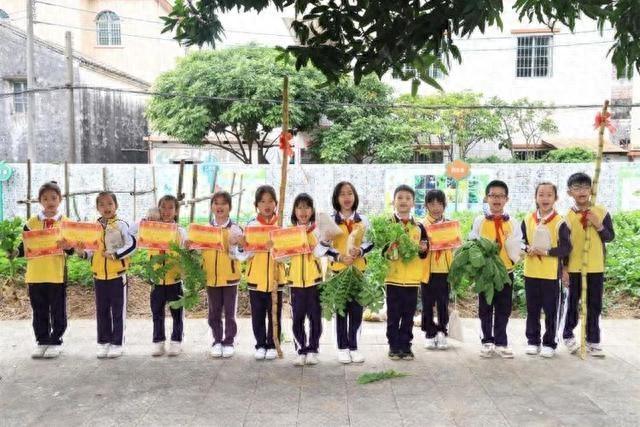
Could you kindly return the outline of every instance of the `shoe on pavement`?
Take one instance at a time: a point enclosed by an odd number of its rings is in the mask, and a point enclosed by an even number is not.
[[[344,364],[348,364],[352,362],[350,351],[348,349],[344,349],[342,350],[338,350],[338,360],[339,362]]]
[[[605,354],[601,347],[599,343],[587,343],[587,351],[591,357],[600,358],[604,358]],[[45,356],[46,358],[46,353]]]
[[[538,355],[540,352],[540,346],[538,345],[534,345],[528,344],[530,345],[527,345],[525,352],[528,355]]]
[[[424,346],[424,348],[429,350],[433,350],[437,349],[437,345],[436,338],[426,338]]]
[[[555,354],[555,350],[552,348],[547,346],[543,346],[540,352],[540,356],[544,358],[552,358]]]
[[[276,349],[267,349],[265,355],[265,359],[268,360],[273,360],[277,358],[277,353]]]
[[[235,352],[235,349],[233,345],[229,345],[227,346],[222,346],[222,357],[225,358],[229,358],[233,356]]]
[[[490,358],[494,356],[496,354],[494,348],[494,344],[492,343],[484,343],[481,348],[480,351],[480,356],[484,358]]]
[[[437,349],[440,350],[446,350],[448,347],[447,339],[446,335],[442,332],[441,331],[437,333],[436,337],[436,341]]]
[[[33,350],[31,354],[31,358],[36,359],[38,359],[43,358],[48,346],[46,345],[36,345]]]
[[[564,343],[568,350],[570,354],[574,354],[579,350],[580,346],[577,341],[574,337],[570,337],[572,338],[568,338],[564,339]]]
[[[410,349],[409,351],[403,352],[400,354],[400,358],[403,360],[409,361],[413,361],[415,358],[414,354]]]
[[[108,350],[107,357],[108,358],[113,359],[121,357],[123,354],[123,347],[120,345],[111,345]]]
[[[351,351],[350,352],[350,357],[352,362],[355,363],[363,363],[365,359],[363,355],[357,350],[353,350]]]
[[[210,350],[210,357],[214,358],[218,358],[222,357],[223,353],[223,349],[221,344],[219,343],[215,344],[214,344]]]
[[[169,350],[168,348],[167,354],[168,356],[173,357],[178,356],[182,351],[182,349],[181,342],[177,341],[171,341],[169,345]]]
[[[97,347],[97,351],[96,355],[98,359],[102,359],[107,358],[110,346],[110,344],[98,344]]]
[[[264,348],[259,348],[255,350],[254,358],[257,360],[264,360],[266,355],[266,349]]]
[[[154,357],[159,357],[165,354],[165,342],[164,341],[160,342],[153,343],[153,349],[151,355]]]
[[[401,355],[400,352],[392,351],[394,350],[389,350],[388,355],[388,357],[390,360],[397,361],[401,359]]]
[[[294,360],[294,366],[304,366],[306,362],[306,355],[304,354],[298,354]]]
[[[315,365],[319,363],[318,354],[319,353],[312,352],[311,353],[307,353],[306,358],[306,364],[309,365]]]
[[[505,346],[495,346],[495,351],[499,356],[503,358],[510,359],[514,357],[514,353],[513,352],[509,347]]]
[[[49,345],[46,350],[43,357],[47,359],[51,359],[59,357],[62,351],[62,345]]]

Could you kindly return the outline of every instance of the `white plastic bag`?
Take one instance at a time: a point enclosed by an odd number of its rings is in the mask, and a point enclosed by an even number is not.
[[[105,231],[105,252],[108,254],[112,254],[124,246],[124,239],[119,229],[114,227],[107,227]]]
[[[532,242],[531,247],[543,251],[547,251],[551,249],[551,237],[547,226],[540,224],[536,227]]]
[[[344,233],[336,223],[334,219],[329,215],[322,212],[316,213],[316,223],[321,241],[330,241]]]
[[[512,233],[504,242],[504,246],[508,256],[516,264],[521,258],[522,252],[521,245],[521,241],[514,236]]]

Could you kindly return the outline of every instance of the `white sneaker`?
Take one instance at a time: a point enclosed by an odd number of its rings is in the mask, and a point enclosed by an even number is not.
[[[494,356],[495,354],[494,348],[494,344],[492,343],[483,343],[482,346],[480,350],[480,356],[484,358],[490,358]]]
[[[235,352],[235,349],[233,345],[229,345],[231,346],[223,346],[222,349],[222,357],[225,358],[229,358],[233,356]]]
[[[306,362],[306,355],[304,354],[298,354],[294,360],[294,366],[304,366]]]
[[[48,346],[46,345],[36,345],[33,350],[31,354],[31,358],[36,359],[38,359],[43,358]]]
[[[503,358],[510,359],[514,357],[514,353],[513,352],[509,347],[505,346],[495,346],[495,351],[499,356]]]
[[[525,352],[528,355],[536,355],[540,353],[540,346],[536,345],[532,345],[530,344],[528,345],[527,346]]]
[[[266,349],[264,348],[260,348],[256,349],[254,356],[256,360],[264,360],[266,355]]]
[[[153,343],[153,349],[151,354],[153,357],[157,357],[161,356],[165,354],[165,343],[163,342],[155,342],[157,343]]]
[[[442,332],[438,332],[436,336],[436,343],[438,350],[446,350],[448,347],[447,339],[446,335]]]
[[[351,357],[350,352],[347,348],[343,350],[338,350],[338,360],[340,363],[347,364],[351,363],[352,361]]]
[[[222,357],[223,351],[222,344],[218,343],[212,346],[209,353],[211,358],[218,358]]]
[[[579,350],[580,346],[575,338],[571,337],[573,338],[570,338],[564,339],[564,343],[568,350],[570,354],[574,354]]]
[[[168,356],[173,357],[178,356],[182,351],[181,342],[175,341],[171,341],[169,345],[169,350],[168,348],[167,354]]]
[[[97,347],[97,352],[96,354],[97,358],[102,359],[107,358],[110,346],[110,344],[98,344]]]
[[[311,352],[313,353],[308,353],[306,356],[306,364],[309,365],[315,365],[319,363],[318,354],[319,353],[315,353]]]
[[[545,346],[543,346],[540,352],[540,356],[546,358],[551,358],[555,355],[555,351],[553,348]]]
[[[587,343],[587,352],[588,352],[590,356],[598,358],[604,358],[605,354],[601,347],[599,343]]]
[[[357,350],[352,350],[354,351],[350,351],[350,357],[352,362],[355,363],[363,363],[365,360],[364,356]]]
[[[265,355],[265,359],[268,360],[273,360],[277,358],[277,353],[276,349],[267,349]]]
[[[108,350],[107,357],[108,358],[112,359],[121,357],[123,354],[123,347],[120,345],[111,345]]]
[[[59,357],[62,351],[62,345],[51,345],[49,346],[48,346],[45,352],[43,357],[49,359],[55,358]]]
[[[424,346],[424,348],[429,350],[433,350],[437,349],[437,345],[436,338],[426,338]]]

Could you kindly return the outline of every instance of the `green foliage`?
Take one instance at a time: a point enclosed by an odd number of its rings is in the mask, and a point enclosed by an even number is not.
[[[183,269],[183,288],[184,294],[178,301],[172,301],[169,305],[173,308],[183,307],[188,310],[199,304],[199,295],[201,290],[205,289],[206,283],[206,275],[202,267],[202,258],[199,252],[182,248],[178,244],[172,243],[170,248],[178,256],[173,260],[177,260]]]
[[[640,211],[618,213],[613,216],[614,228],[616,235],[614,241],[607,245],[606,272],[606,288],[613,290],[614,295],[625,295],[630,296],[636,299],[640,299],[640,265],[637,258],[638,250],[640,246]]]
[[[568,148],[553,150],[547,153],[543,161],[547,162],[564,163],[575,163],[590,162],[596,159],[596,154],[589,150],[579,147],[575,147],[573,148]]]
[[[67,277],[68,283],[84,286],[93,286],[93,274],[91,268],[91,264],[75,255],[74,255],[67,258]]]
[[[410,374],[400,372],[390,369],[390,370],[374,372],[366,372],[360,375],[357,380],[358,384],[362,385],[374,382],[395,378],[399,378],[408,376]]]
[[[418,245],[412,241],[405,228],[402,224],[392,221],[390,217],[385,215],[378,215],[370,218],[370,226],[367,231],[367,237],[369,241],[373,243],[375,248],[388,248],[393,245],[397,247],[395,250],[399,259],[406,263],[412,260],[418,255],[419,249]]]
[[[448,281],[454,288],[461,285],[465,286],[465,282],[473,283],[474,291],[479,294],[483,293],[488,304],[492,303],[494,293],[503,289],[504,284],[511,282],[505,267],[498,255],[499,251],[496,243],[484,238],[479,238],[475,240],[466,241],[455,253],[449,272]]]
[[[365,287],[366,283],[363,275],[355,266],[348,266],[347,268],[335,274],[321,285],[320,292],[320,298],[323,315],[327,320],[331,319],[334,313],[344,316],[347,303],[357,299],[361,289]]]
[[[14,219],[0,221],[0,277],[11,279],[23,271],[26,263],[24,259],[14,257],[21,240],[23,228],[23,221],[19,218],[12,218]]]

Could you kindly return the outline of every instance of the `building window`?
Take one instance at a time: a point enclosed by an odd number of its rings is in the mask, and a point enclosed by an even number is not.
[[[517,54],[516,73],[517,77],[550,77],[552,64],[551,57],[552,49],[552,36],[524,36],[517,38]]]
[[[444,163],[444,155],[442,151],[438,150],[416,150],[413,157],[410,161],[410,163],[420,164],[433,163]]]
[[[23,92],[27,90],[27,85],[26,80],[15,80],[17,81],[12,81],[13,91],[15,94],[13,97],[14,113],[25,113],[27,110],[27,93],[16,93],[18,92]]]
[[[4,10],[0,9],[0,20],[8,20],[9,18],[9,16]]]
[[[114,12],[108,11],[100,12],[96,19],[97,43],[100,46],[117,46],[121,45],[120,18]]]

